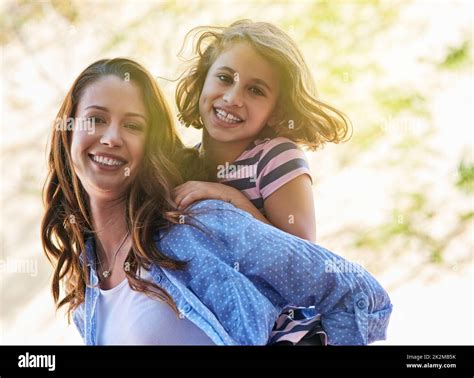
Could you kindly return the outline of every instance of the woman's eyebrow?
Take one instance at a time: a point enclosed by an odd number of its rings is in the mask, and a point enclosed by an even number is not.
[[[91,108],[101,110],[107,112],[109,112],[108,108],[96,105],[92,105],[88,106],[84,109],[86,110]],[[124,115],[129,116],[133,116],[142,118],[145,121],[147,121],[146,117],[143,115],[139,113],[132,112],[128,112]]]
[[[133,116],[142,118],[145,122],[147,122],[147,118],[144,115],[137,113],[132,112],[128,112],[124,115],[129,116]]]
[[[109,111],[106,107],[102,107],[97,105],[89,105],[91,106],[87,106],[84,110],[91,109],[89,108],[94,108],[100,110],[108,112]]]
[[[270,91],[272,91],[271,87],[263,80],[259,78],[253,78],[250,80],[265,87]],[[227,66],[222,66],[217,69],[219,70],[225,70],[230,72],[230,73],[234,75],[237,71]]]

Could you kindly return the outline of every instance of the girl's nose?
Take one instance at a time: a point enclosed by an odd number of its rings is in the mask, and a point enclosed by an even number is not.
[[[123,144],[123,140],[121,134],[121,128],[119,124],[117,123],[112,123],[110,124],[109,124],[104,133],[101,137],[100,139],[100,143],[104,145],[106,145],[110,147],[118,147],[122,145]]]
[[[233,106],[242,107],[243,105],[243,98],[240,89],[237,85],[234,85],[224,94],[223,99],[229,106]]]

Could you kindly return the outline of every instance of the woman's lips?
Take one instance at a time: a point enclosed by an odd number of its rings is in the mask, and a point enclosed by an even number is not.
[[[94,164],[96,166],[103,170],[111,171],[115,171],[121,169],[127,162],[120,159],[112,158],[99,155],[89,154],[88,155],[90,159]]]

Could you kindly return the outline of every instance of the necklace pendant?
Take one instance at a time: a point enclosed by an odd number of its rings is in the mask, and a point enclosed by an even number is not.
[[[104,278],[106,278],[110,275],[110,271],[106,270],[107,271],[103,271],[102,274]]]

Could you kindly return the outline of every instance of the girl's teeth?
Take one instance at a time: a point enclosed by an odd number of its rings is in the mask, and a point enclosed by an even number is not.
[[[224,121],[228,123],[234,123],[241,122],[241,119],[240,119],[236,117],[231,114],[224,111],[216,108],[216,114],[219,119]]]
[[[100,156],[95,156],[94,154],[93,159],[93,160],[101,164],[111,166],[117,166],[122,165],[125,163],[117,160],[104,157]]]

